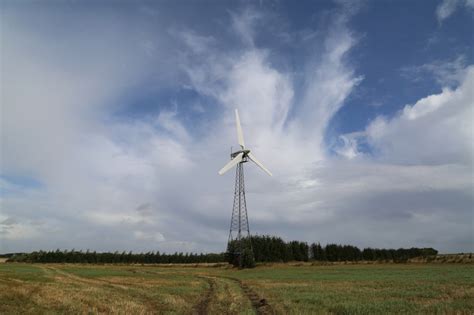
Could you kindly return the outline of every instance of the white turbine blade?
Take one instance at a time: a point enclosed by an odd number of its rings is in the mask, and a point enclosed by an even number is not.
[[[236,123],[237,130],[238,142],[242,149],[245,147],[244,141],[243,134],[240,122],[239,114],[237,109],[235,109]]]
[[[254,157],[252,153],[248,153],[248,155],[247,156],[256,164],[269,175],[272,176],[272,173],[267,169]]]
[[[241,153],[240,153],[227,164],[218,172],[220,176],[226,172],[231,168],[237,164],[242,161],[243,156],[243,152]]]

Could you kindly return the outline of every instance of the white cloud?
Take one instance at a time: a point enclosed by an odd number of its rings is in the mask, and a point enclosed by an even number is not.
[[[470,66],[466,70],[465,76],[460,86],[454,90],[446,87],[441,93],[428,96],[421,99],[412,105],[406,105],[398,115],[391,119],[377,117],[366,129],[368,143],[377,151],[380,158],[397,163],[411,164],[441,164],[458,163],[467,164],[471,163],[473,158],[472,145],[474,141],[472,130],[472,112],[474,95],[471,88],[474,83],[474,67]]]
[[[177,114],[176,110],[174,111],[161,111],[156,120],[158,125],[163,128],[179,141],[185,143],[189,142],[190,138],[188,133],[185,128],[177,118]]]
[[[330,119],[342,105],[344,100],[362,78],[354,76],[352,69],[345,62],[345,55],[355,43],[355,39],[346,27],[347,18],[344,12],[335,14],[328,34],[321,44],[315,41],[311,44],[315,53],[312,59],[306,61],[305,85],[303,100],[296,106],[293,98],[295,93],[291,74],[279,71],[271,64],[266,50],[253,46],[253,28],[257,19],[265,20],[261,13],[246,9],[240,14],[232,14],[233,23],[240,26],[237,33],[244,42],[251,43],[242,51],[232,52],[209,49],[206,54],[189,56],[184,61],[182,67],[188,74],[193,88],[200,93],[213,97],[225,106],[224,125],[219,127],[229,133],[226,138],[234,141],[233,120],[232,112],[234,108],[239,108],[245,131],[252,146],[267,165],[281,173],[301,177],[307,168],[311,168],[313,163],[324,158],[325,153],[323,135]],[[282,147],[291,152],[293,159],[279,153]],[[288,113],[292,110],[296,113],[295,117],[289,118]]]
[[[438,22],[440,23],[454,13],[459,2],[459,0],[443,0],[443,2],[439,4],[436,10],[436,16],[437,14]]]
[[[364,131],[368,142],[381,152],[379,160],[362,156],[356,145],[362,138],[361,132],[342,136],[343,147],[338,152],[352,160],[334,159],[327,153],[324,134],[329,122],[361,79],[347,61],[347,55],[358,41],[347,27],[348,12],[333,12],[328,32],[304,42],[313,53],[306,63],[302,89],[297,88],[294,74],[273,65],[271,51],[255,46],[258,21],[265,20],[264,13],[249,10],[230,14],[234,32],[244,44],[229,50],[217,47],[218,38],[182,28],[176,33],[181,42],[176,47],[160,38],[142,38],[129,29],[120,29],[106,33],[88,32],[84,38],[73,32],[65,32],[76,44],[53,50],[50,46],[66,38],[50,36],[26,25],[24,20],[8,20],[9,29],[1,34],[9,64],[2,64],[2,71],[8,74],[2,83],[2,171],[33,177],[41,183],[41,188],[9,187],[10,194],[0,196],[0,226],[18,226],[13,234],[21,237],[0,238],[0,251],[66,248],[87,248],[102,250],[218,251],[224,250],[233,194],[233,173],[219,178],[217,171],[229,159],[227,148],[236,141],[233,108],[239,108],[247,144],[275,176],[271,179],[252,165],[246,165],[247,195],[252,232],[281,235],[287,238],[352,243],[361,246],[429,246],[464,249],[467,230],[465,207],[469,202],[469,167],[465,162],[473,157],[465,149],[472,136],[467,134],[471,92],[467,87],[472,74],[456,89],[448,88],[438,95],[429,96],[410,106],[392,119],[379,117]],[[190,126],[181,114],[191,107],[193,115],[204,110],[200,104],[178,104],[171,110],[163,110],[165,104],[157,104],[161,111],[132,121],[116,119],[114,114],[125,94],[137,88],[137,83],[157,75],[150,68],[161,68],[170,61],[179,63],[188,80],[173,82],[215,101],[216,106],[204,121],[190,120],[198,126]],[[152,56],[163,54],[163,45],[174,46],[172,56],[165,55],[163,63],[149,61]],[[72,50],[88,47],[84,57]],[[108,19],[91,20],[102,25],[110,25]],[[438,159],[434,162],[423,157],[426,152]],[[122,38],[131,41],[137,45],[123,45]],[[449,211],[458,211],[455,218],[449,217]],[[159,82],[169,78],[167,70]],[[449,237],[449,229],[460,231]],[[104,37],[115,39],[101,44]],[[429,148],[420,153],[420,145]]]
[[[359,225],[368,231],[364,242],[364,232],[359,231],[346,232],[368,245],[373,245],[370,238],[377,234],[383,244],[395,244],[395,238],[400,246],[407,246],[412,242],[436,248],[444,252],[472,251],[472,205],[474,201],[472,180],[474,153],[474,137],[472,128],[474,100],[472,88],[474,84],[474,67],[470,66],[460,70],[458,88],[443,88],[442,92],[424,97],[412,105],[407,105],[391,119],[380,115],[369,123],[364,131],[343,135],[344,143],[335,151],[349,160],[334,161],[335,167],[323,167],[317,177],[321,179],[320,192],[314,194],[323,195],[335,218],[346,217],[354,225]],[[372,154],[363,154],[359,151],[360,144],[368,145]]]
[[[359,143],[359,139],[364,137],[364,133],[359,132],[355,132],[355,133],[339,135],[339,139],[343,142],[336,145],[335,148],[335,152],[340,155],[350,160],[362,154],[358,148]]]
[[[474,1],[472,0],[444,0],[437,6],[436,10],[436,14],[438,21],[439,25],[440,24],[445,20],[451,16],[459,7],[469,9],[474,9]]]
[[[171,35],[175,35],[181,39],[184,43],[193,53],[200,54],[205,53],[210,45],[212,45],[215,41],[213,37],[207,36],[202,36],[192,31],[171,31]]]
[[[431,80],[433,76],[437,83],[442,86],[451,87],[457,86],[463,79],[467,68],[466,57],[461,55],[454,59],[449,61],[443,61],[439,60],[418,66],[404,67],[401,70],[401,75],[407,79],[416,82]]]
[[[256,23],[264,17],[260,12],[249,8],[245,8],[242,12],[238,13],[231,13],[232,23],[233,28],[239,36],[243,43],[251,47],[254,47],[255,27]]]
[[[106,126],[101,124],[101,116],[110,112],[112,108],[103,106],[118,98],[124,87],[121,79],[131,80],[143,70],[142,63],[131,54],[127,72],[116,73],[114,65],[120,60],[128,60],[128,52],[110,45],[107,58],[110,69],[104,70],[104,65],[95,66],[94,62],[102,59],[103,51],[98,57],[91,53],[90,68],[76,67],[74,75],[42,76],[43,81],[34,79],[31,73],[55,75],[58,65],[52,60],[48,62],[38,60],[13,42],[8,41],[11,56],[24,54],[30,65],[12,65],[6,69],[10,76],[9,90],[4,97],[5,106],[2,112],[13,122],[3,127],[12,138],[1,140],[4,149],[2,168],[10,171],[27,172],[45,185],[41,194],[29,197],[22,206],[17,201],[6,197],[4,210],[7,216],[25,220],[30,216],[26,210],[22,215],[12,210],[33,204],[44,204],[50,217],[45,219],[52,224],[51,218],[90,225],[92,231],[99,227],[119,228],[135,236],[136,226],[148,222],[170,242],[187,242],[196,238],[202,242],[215,244],[216,238],[203,234],[197,222],[206,223],[213,217],[227,221],[229,213],[220,211],[232,186],[221,187],[228,179],[212,176],[227,158],[222,152],[235,138],[232,112],[234,107],[240,108],[247,141],[258,157],[278,174],[277,181],[285,181],[281,174],[291,174],[294,182],[303,181],[298,187],[315,181],[305,175],[307,169],[312,168],[312,162],[323,159],[322,137],[325,128],[317,125],[312,133],[319,141],[301,137],[303,130],[296,130],[297,122],[290,126],[285,125],[292,105],[294,93],[290,76],[275,69],[268,59],[266,51],[250,45],[236,53],[211,49],[212,40],[207,36],[181,31],[180,36],[189,49],[183,53],[184,62],[182,66],[188,74],[193,88],[199,93],[213,97],[224,106],[221,115],[225,120],[206,127],[207,132],[202,140],[192,137],[177,115],[177,110],[160,112],[155,119],[131,122],[108,121]],[[311,65],[319,83],[328,87],[327,81],[344,86],[346,96],[351,87],[351,71],[346,71],[340,59],[354,42],[346,35],[340,46],[330,35],[326,41],[323,56]],[[233,14],[232,19],[238,35],[249,45],[253,37],[253,24],[260,13],[247,10],[241,15]],[[328,120],[342,104],[343,98],[336,89],[329,89],[332,94],[325,103],[328,112],[325,116]],[[142,203],[154,204],[146,219],[135,210]],[[24,37],[30,36],[47,52],[49,39],[33,36],[25,30]],[[271,180],[258,175],[249,186],[258,192],[259,186]],[[307,110],[300,113],[298,117],[315,116],[317,104],[310,105],[308,100]],[[38,104],[37,111],[25,117],[16,109],[30,110],[33,103]],[[267,207],[254,212],[256,217],[272,217]],[[66,95],[52,92],[53,82],[61,83],[60,91],[71,91]],[[95,80],[81,84],[74,79],[86,74]],[[32,82],[22,81],[28,92],[20,91],[20,77],[32,78]],[[308,89],[318,88],[311,75],[308,79]],[[336,70],[329,66],[320,70],[317,68],[328,61]],[[59,56],[71,56],[71,51],[65,50]],[[345,30],[342,24],[337,24],[339,34]],[[252,176],[258,170],[250,168],[248,175]],[[281,155],[281,148],[285,148],[289,155]],[[192,233],[183,239],[181,231]],[[224,243],[226,235],[218,235]],[[76,65],[74,60],[68,60],[68,64]],[[31,132],[23,132],[27,126]],[[24,157],[19,160],[13,154]],[[33,122],[24,119],[39,119]],[[223,229],[219,224],[216,231]]]

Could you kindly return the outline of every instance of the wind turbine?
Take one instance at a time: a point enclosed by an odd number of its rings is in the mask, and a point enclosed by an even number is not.
[[[249,160],[253,162],[270,176],[272,176],[272,174],[262,163],[257,160],[250,150],[245,147],[244,139],[239,117],[238,110],[235,108],[235,116],[238,142],[240,146],[240,150],[231,153],[231,161],[224,166],[218,173],[222,175],[233,167],[237,165],[236,170],[235,186],[233,208],[228,243],[229,244],[233,241],[237,241],[238,245],[238,251],[235,251],[231,254],[238,255],[239,267],[242,268],[242,253],[246,245],[251,252],[252,248],[250,242],[250,235],[247,211],[245,195],[245,190],[243,164]],[[248,239],[248,244],[243,244],[242,233],[245,233]]]

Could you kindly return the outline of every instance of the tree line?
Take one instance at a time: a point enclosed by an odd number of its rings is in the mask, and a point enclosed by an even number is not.
[[[319,244],[314,243],[310,245],[311,259],[319,261],[359,261],[363,260],[368,261],[382,261],[405,262],[412,258],[419,257],[425,257],[435,255],[437,255],[438,251],[432,248],[413,248],[405,249],[401,248],[397,249],[389,249],[365,248],[362,250],[355,246],[348,245],[328,244],[324,247]]]
[[[369,248],[360,249],[355,246],[350,245],[328,244],[323,246],[318,243],[311,243],[296,241],[285,242],[281,237],[262,235],[251,236],[250,241],[244,239],[245,244],[251,244],[252,251],[244,250],[245,260],[250,260],[249,264],[253,265],[251,261],[260,262],[318,261],[327,261],[331,262],[342,261],[382,261],[405,262],[411,258],[435,255],[439,252],[432,248],[387,249]],[[228,244],[227,253],[179,253],[169,254],[152,251],[145,253],[119,252],[103,252],[74,250],[37,251],[30,253],[21,253],[13,255],[7,260],[13,262],[49,263],[91,263],[158,264],[181,263],[214,263],[227,262],[236,265],[239,245],[234,241]]]
[[[225,261],[225,253],[208,253],[204,254],[186,253],[165,254],[158,251],[151,251],[146,253],[118,252],[106,252],[66,250],[58,250],[53,251],[37,251],[30,253],[26,253],[16,254],[10,257],[7,262],[49,263],[88,263],[99,264],[103,263],[134,264],[159,264],[182,263],[216,263]]]
[[[349,245],[329,244],[322,246],[318,243],[307,244],[307,242],[295,241],[285,242],[282,238],[274,236],[255,236],[251,236],[251,243],[254,255],[255,262],[277,262],[300,261],[327,261],[331,262],[342,261],[359,261],[363,260],[370,261],[382,261],[405,262],[410,258],[437,255],[438,251],[432,248],[387,249],[369,248],[365,248],[362,250],[355,246]],[[230,248],[236,248],[238,244],[232,244]],[[228,262],[233,263],[228,258]]]

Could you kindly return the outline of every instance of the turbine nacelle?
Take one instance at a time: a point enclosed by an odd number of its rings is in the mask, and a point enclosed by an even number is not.
[[[232,152],[230,156],[231,156],[231,159],[235,158],[235,157],[241,153],[243,153],[243,159],[244,159],[249,156],[248,155],[250,152],[250,150],[246,149],[245,150],[241,150],[234,152]]]
[[[247,162],[247,159],[249,159],[255,163],[258,166],[269,175],[272,176],[272,173],[261,164],[249,150],[245,148],[245,146],[242,129],[241,127],[239,115],[237,109],[235,109],[236,123],[238,142],[241,148],[241,150],[231,153],[231,161],[224,166],[218,173],[221,175],[223,174],[233,167],[239,163]]]

